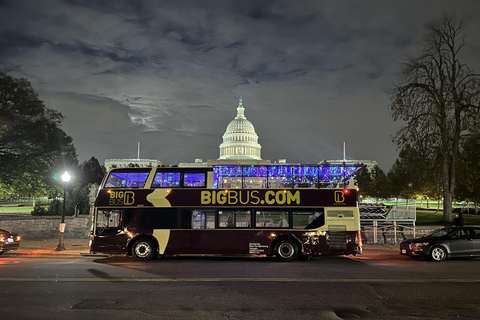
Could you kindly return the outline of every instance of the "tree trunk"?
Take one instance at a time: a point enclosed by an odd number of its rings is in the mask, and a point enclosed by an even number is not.
[[[452,212],[453,202],[453,197],[455,185],[455,178],[451,175],[455,173],[454,172],[452,162],[452,157],[446,154],[443,159],[443,198],[444,196],[443,203],[443,222],[453,222]]]

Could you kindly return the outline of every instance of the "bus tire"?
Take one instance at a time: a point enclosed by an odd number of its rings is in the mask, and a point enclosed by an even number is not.
[[[133,245],[132,248],[132,252],[134,256],[137,260],[144,261],[150,260],[154,256],[154,252],[155,248],[151,240],[150,240],[146,238],[140,238],[142,239],[138,239]]]
[[[275,246],[275,255],[277,259],[283,262],[287,262],[295,260],[298,256],[299,250],[297,246],[292,240],[286,239],[282,239],[277,242]]]

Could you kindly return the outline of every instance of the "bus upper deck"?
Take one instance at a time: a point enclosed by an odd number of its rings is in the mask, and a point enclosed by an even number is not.
[[[261,189],[266,188],[276,189],[295,188],[343,188],[348,186],[352,188],[351,181],[354,174],[362,165],[347,166],[339,165],[217,165],[219,166],[193,168],[171,167],[143,168],[128,168],[112,169],[107,176],[102,186],[104,188],[198,188],[228,189],[249,188]]]

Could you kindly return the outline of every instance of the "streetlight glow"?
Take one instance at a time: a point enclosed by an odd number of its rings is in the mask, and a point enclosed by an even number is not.
[[[65,215],[66,201],[67,189],[67,185],[71,178],[70,174],[66,171],[62,174],[61,178],[64,184],[63,206],[63,207],[59,229],[60,232],[59,237],[59,243],[56,249],[56,251],[64,251],[65,249],[64,242],[65,222]]]
[[[67,172],[69,171],[65,171],[62,175],[61,178],[64,183],[68,183],[70,181],[71,177],[69,173]]]

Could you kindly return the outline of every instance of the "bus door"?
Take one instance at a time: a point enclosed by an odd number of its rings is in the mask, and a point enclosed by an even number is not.
[[[91,249],[92,253],[96,251],[104,253],[122,253],[126,252],[126,244],[129,238],[125,227],[128,223],[128,216],[130,219],[133,212],[124,212],[127,211],[131,211],[133,210],[115,209],[97,209],[94,234],[95,240]]]

